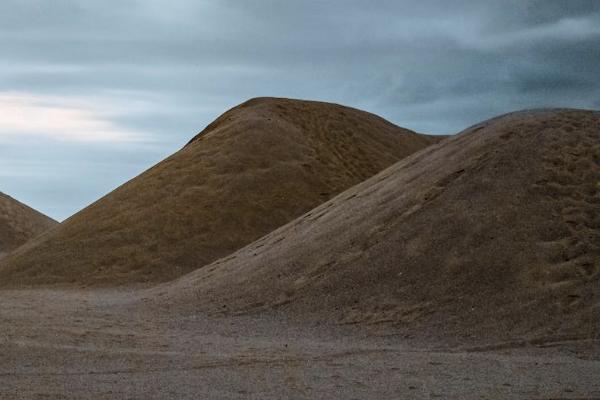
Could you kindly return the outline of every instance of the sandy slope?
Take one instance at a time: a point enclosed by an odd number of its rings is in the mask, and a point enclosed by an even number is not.
[[[9,252],[22,245],[29,240],[56,225],[57,222],[33,209],[0,192],[0,257]]]
[[[541,110],[511,114],[476,125],[459,135],[432,146],[400,162],[239,251],[183,278],[154,290],[153,295],[192,314],[205,311],[225,313],[281,311],[292,317],[353,324],[396,331],[418,331],[421,335],[496,338],[550,337],[579,338],[598,337],[600,327],[600,112],[569,110]]]
[[[0,269],[1,285],[64,283],[112,285],[169,280],[229,254],[320,204],[334,195],[362,181],[402,158],[438,140],[400,128],[372,114],[333,104],[283,99],[262,98],[249,101],[225,113],[180,151],[64,222],[61,227],[6,259]]]

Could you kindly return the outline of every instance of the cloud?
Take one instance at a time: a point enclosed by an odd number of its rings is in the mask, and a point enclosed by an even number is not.
[[[481,34],[477,32],[471,32],[471,35],[463,35],[461,39],[464,44],[478,48],[499,50],[498,49],[504,47],[519,46],[526,42],[530,45],[543,44],[554,40],[575,42],[593,37],[600,37],[600,18],[597,16],[582,16],[565,18],[546,24],[539,24],[531,26],[526,26],[519,30],[500,32],[496,32],[489,34]]]
[[[105,142],[119,142],[141,140],[141,134],[116,125],[111,120],[115,113],[110,110],[98,109],[98,104],[88,104],[79,99],[74,101],[70,99],[14,92],[0,92],[0,137],[29,136],[50,138],[55,140]]]

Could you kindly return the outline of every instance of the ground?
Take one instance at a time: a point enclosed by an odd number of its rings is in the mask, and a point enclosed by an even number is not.
[[[138,302],[135,290],[44,290],[0,291],[0,399],[178,399],[221,398],[227,399],[336,398],[350,399],[447,398],[541,398],[566,399],[600,397],[600,354],[595,343],[561,342],[530,346],[520,342],[485,346],[446,346],[442,343],[420,342],[418,338],[370,335],[350,327],[286,321],[275,315],[220,317],[203,315],[183,316],[172,310],[155,308]]]

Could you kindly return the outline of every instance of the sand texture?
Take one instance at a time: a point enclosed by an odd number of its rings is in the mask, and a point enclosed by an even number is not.
[[[308,211],[342,191],[364,180],[406,156],[439,140],[398,127],[372,114],[333,104],[283,99],[261,98],[248,101],[224,114],[178,152],[67,220],[57,229],[6,258],[0,267],[0,286],[19,286],[36,284],[117,285],[168,281],[227,255]]]

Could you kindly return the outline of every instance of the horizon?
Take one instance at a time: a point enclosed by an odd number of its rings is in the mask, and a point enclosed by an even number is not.
[[[415,5],[407,1],[382,1],[377,8],[364,1],[296,2],[256,1],[239,4],[229,1],[178,2],[146,1],[72,3],[65,0],[52,4],[9,0],[0,7],[0,35],[6,59],[0,73],[0,149],[3,153],[0,191],[55,219],[62,221],[184,146],[186,142],[224,112],[250,98],[266,96],[296,98],[337,103],[374,113],[401,127],[428,134],[452,134],[491,117],[518,110],[551,107],[600,109],[600,53],[600,3],[588,0],[562,1],[510,1],[505,3],[454,1],[449,8],[447,2],[428,0]]]

